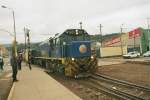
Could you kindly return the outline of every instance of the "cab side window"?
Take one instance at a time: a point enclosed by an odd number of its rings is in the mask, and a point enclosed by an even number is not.
[[[55,38],[56,44],[54,45],[59,46],[60,44],[60,39],[58,37],[56,40]]]

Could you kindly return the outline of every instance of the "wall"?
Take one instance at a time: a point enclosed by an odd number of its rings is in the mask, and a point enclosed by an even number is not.
[[[129,32],[128,31],[128,36],[129,38],[127,43],[128,47],[128,52],[136,51],[141,52],[142,52],[141,49],[141,37],[143,33],[142,34],[142,29],[141,28],[137,28],[133,30]]]
[[[118,46],[114,47],[104,47],[100,48],[100,53],[101,57],[106,57],[117,56],[121,56],[122,54],[122,50],[123,48],[123,54],[127,54],[127,46],[122,46],[122,48],[121,50],[121,46]]]
[[[144,30],[143,28],[142,33],[141,41],[141,45],[142,51],[141,49],[142,53],[146,53],[144,52],[148,51],[149,47],[150,49],[149,44],[149,40],[150,36],[148,32],[148,30]]]
[[[129,36],[128,35],[127,33],[123,33],[120,35],[117,36],[119,37],[110,38],[110,39],[103,42],[103,46],[107,47],[111,46],[109,47],[114,46],[127,45]]]
[[[119,50],[119,48],[121,49],[120,45],[121,47],[121,45],[126,46],[126,48],[125,46],[126,50],[124,50],[124,53],[128,51],[129,52],[133,51],[135,50],[141,52],[139,53],[144,53],[150,49],[150,32],[149,34],[147,29],[137,28],[127,33],[123,33],[119,36],[114,38],[110,38],[109,40],[105,41],[103,41],[103,46],[100,51],[101,51],[100,53],[101,57],[102,57],[121,55],[121,50]]]

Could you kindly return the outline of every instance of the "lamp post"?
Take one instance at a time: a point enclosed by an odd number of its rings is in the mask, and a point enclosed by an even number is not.
[[[17,56],[16,47],[16,31],[15,18],[14,10],[11,8],[7,8],[9,7],[3,5],[0,7],[5,8],[6,8],[12,11],[13,19],[13,23],[14,35],[14,45],[13,43],[14,47],[14,51],[16,57]]]
[[[28,49],[28,59],[29,69],[31,70],[32,69],[31,66],[31,57],[30,44],[30,33],[29,35],[30,31],[28,28],[24,28],[24,31],[27,38],[27,43],[28,43],[27,47],[28,45],[27,51]]]

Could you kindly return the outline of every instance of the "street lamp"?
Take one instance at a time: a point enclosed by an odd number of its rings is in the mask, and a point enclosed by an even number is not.
[[[15,19],[14,10],[11,8],[6,7],[6,6],[3,5],[0,7],[5,8],[6,8],[12,11],[13,18],[13,22],[14,34],[14,49],[15,57],[17,55],[16,50],[16,30]]]

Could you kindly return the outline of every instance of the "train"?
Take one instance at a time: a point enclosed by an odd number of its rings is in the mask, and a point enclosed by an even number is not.
[[[61,34],[55,34],[55,36],[48,39],[44,41],[39,44],[39,51],[37,52],[36,50],[32,51],[32,59],[32,63],[35,63],[39,65],[44,66],[47,71],[52,72],[58,72],[64,74],[65,76],[78,78],[79,77],[86,77],[90,75],[91,73],[95,73],[95,72],[97,69],[97,59],[96,55],[92,53],[91,47],[91,43],[90,36],[84,29],[67,29]],[[37,53],[34,53],[35,52]]]

